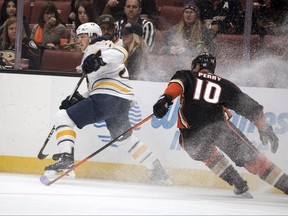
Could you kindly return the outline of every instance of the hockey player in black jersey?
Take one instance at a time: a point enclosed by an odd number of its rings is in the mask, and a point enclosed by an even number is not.
[[[158,118],[164,117],[172,103],[172,100],[180,95],[180,106],[178,114],[178,127],[180,131],[180,142],[183,148],[192,159],[203,162],[209,169],[222,179],[234,187],[235,194],[246,194],[248,190],[247,184],[224,155],[223,152],[239,167],[243,167],[251,173],[258,176],[264,181],[287,194],[288,194],[288,176],[278,166],[273,163],[264,155],[258,151],[248,139],[233,123],[228,120],[227,115],[228,109],[234,110],[238,114],[243,116],[250,120],[258,129],[261,140],[265,146],[270,142],[272,152],[275,153],[278,147],[278,139],[273,130],[272,126],[267,124],[263,111],[263,106],[242,91],[233,83],[225,79],[214,74],[216,63],[216,58],[209,53],[203,53],[195,58],[192,62],[191,70],[185,70],[177,71],[172,77],[164,93],[153,107],[154,115]]]

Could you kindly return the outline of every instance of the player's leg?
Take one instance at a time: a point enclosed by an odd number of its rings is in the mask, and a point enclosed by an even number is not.
[[[244,167],[245,168],[251,173],[255,175],[258,175],[262,180],[287,194],[288,196],[288,178],[287,174],[284,173],[283,170],[269,160],[266,156],[262,154],[258,154],[256,159],[250,162],[245,164]]]
[[[96,117],[94,115],[94,111],[100,108],[95,106],[90,97],[89,97],[74,105],[66,110],[62,109],[57,112],[55,118],[56,136],[56,140],[58,151],[58,153],[54,154],[52,158],[57,161],[53,164],[49,165],[45,167],[45,175],[52,176],[57,173],[65,171],[73,167],[74,165],[74,148],[76,137],[76,133],[74,129],[75,125],[76,126],[81,129],[86,125],[93,123]],[[69,172],[70,176],[75,176],[74,172]]]
[[[247,181],[244,180],[238,172],[229,161],[223,154],[223,153],[218,150],[215,146],[212,146],[210,156],[206,159],[201,161],[212,171],[212,172],[232,186],[234,186],[234,194],[239,195],[243,194],[248,196],[249,195],[248,190],[249,192],[249,188],[247,184]]]
[[[52,158],[58,162],[54,163],[45,167],[45,175],[48,176],[52,176],[56,174],[57,173],[65,171],[73,167],[74,165],[74,145],[76,137],[76,133],[73,129],[75,125],[73,121],[71,120],[67,114],[66,110],[59,110],[56,115],[56,120],[55,124],[56,130],[56,139],[58,151],[58,153],[54,154]],[[72,177],[75,173],[71,173]]]
[[[184,149],[192,159],[203,162],[214,174],[229,184],[229,185],[234,186],[234,193],[237,195],[242,195],[246,197],[253,198],[249,192],[249,188],[246,181],[244,180],[238,172],[233,166],[230,162],[212,143],[216,140],[212,138],[211,134],[207,134],[206,130],[196,132],[189,130],[183,129],[182,131],[181,129],[180,144],[181,142]]]
[[[282,169],[269,160],[266,156],[260,153],[240,130],[238,130],[231,122],[230,128],[236,133],[230,133],[230,135],[227,139],[227,145],[229,145],[229,150],[224,152],[236,163],[237,166],[243,167],[253,174],[259,176],[262,180],[287,194],[288,194],[288,176],[284,173]]]
[[[121,148],[125,151],[129,153],[132,158],[140,164],[144,165],[148,170],[149,178],[150,183],[155,184],[164,184],[169,185],[172,183],[169,179],[169,177],[167,173],[163,167],[160,161],[150,149],[147,144],[143,142],[138,138],[132,134],[128,137],[116,143],[117,146]]]
[[[165,183],[170,184],[169,177],[160,162],[156,157],[154,153],[150,150],[149,146],[134,135],[131,132],[124,137],[120,140],[114,143],[119,147],[129,153],[135,161],[136,160],[139,164],[144,165],[148,170],[150,177],[150,182],[155,184],[159,183],[160,184]],[[113,118],[106,119],[107,128],[108,128],[113,139],[118,136],[131,127],[130,121],[129,120],[129,116],[130,102],[121,98],[114,101],[114,107],[117,107],[117,110]]]

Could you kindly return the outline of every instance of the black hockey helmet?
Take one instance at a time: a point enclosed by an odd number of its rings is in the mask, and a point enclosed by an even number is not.
[[[192,61],[191,66],[191,70],[193,70],[195,68],[196,64],[200,64],[200,69],[208,69],[212,71],[212,73],[214,73],[216,66],[216,58],[211,54],[207,53],[203,53],[199,55]]]

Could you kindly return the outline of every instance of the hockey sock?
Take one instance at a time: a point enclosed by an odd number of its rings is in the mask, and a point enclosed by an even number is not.
[[[66,125],[61,125],[56,128],[56,137],[57,143],[59,150],[60,153],[67,153],[71,154],[74,147],[74,145],[76,137],[76,132],[70,127]]]
[[[208,168],[219,177],[228,183],[229,185],[234,186],[237,188],[242,188],[248,185],[247,184],[247,183],[240,175],[235,169],[225,156],[215,147],[212,153],[208,159],[204,160],[203,161]]]
[[[244,166],[249,172],[255,175],[257,175],[264,181],[282,191],[287,194],[288,194],[288,176],[277,166],[267,159],[264,155],[260,154],[257,159]]]
[[[57,144],[59,151],[59,153],[67,153],[71,154],[74,147],[74,145],[76,137],[76,132],[72,129],[75,127],[75,123],[71,120],[66,111],[66,110],[61,109],[63,110],[59,110],[56,114],[56,124],[55,122],[56,130],[56,138]]]
[[[117,147],[118,146],[122,148],[130,154],[135,160],[141,164],[142,164],[150,170],[154,168],[153,163],[156,159],[154,155],[147,145],[141,141],[136,137],[133,135],[122,141],[117,143]]]

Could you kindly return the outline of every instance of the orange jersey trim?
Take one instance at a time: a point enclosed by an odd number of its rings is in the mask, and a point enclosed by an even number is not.
[[[172,96],[173,98],[174,99],[183,93],[184,91],[182,84],[183,83],[180,83],[176,81],[174,82],[175,81],[171,81],[168,86],[164,92],[164,94],[168,94]]]

